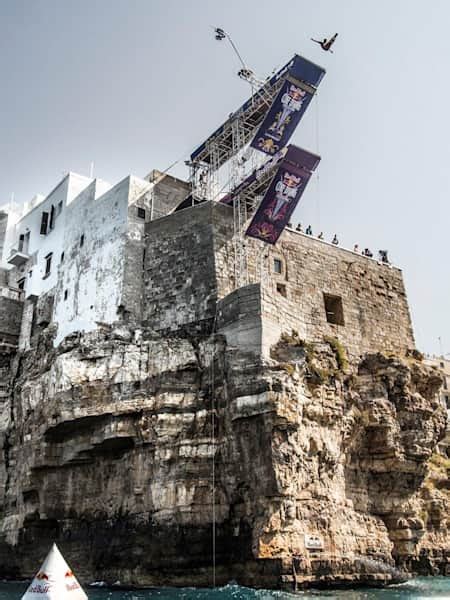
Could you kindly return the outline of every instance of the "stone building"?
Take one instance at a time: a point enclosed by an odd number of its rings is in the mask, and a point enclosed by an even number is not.
[[[42,322],[53,324],[57,330],[55,341],[56,346],[69,334],[78,331],[92,331],[102,325],[122,320],[142,321],[156,331],[217,319],[219,326],[251,347],[260,347],[266,353],[282,332],[296,331],[302,339],[313,340],[324,335],[338,337],[355,357],[369,350],[404,352],[415,345],[401,270],[288,229],[274,248],[248,238],[246,242],[248,291],[241,295],[235,282],[232,208],[218,203],[207,203],[175,210],[189,191],[186,183],[153,171],[145,180],[130,176],[115,185],[70,173],[47,196],[36,203],[9,228],[3,228],[4,254],[10,267],[7,273],[8,287],[24,299],[21,346],[28,347],[36,307],[46,301],[48,315]]]
[[[164,214],[178,204],[187,193],[187,184],[153,171],[148,177],[157,180],[156,190],[150,194],[156,183],[129,176],[114,186],[99,179],[94,180],[72,173],[67,174],[46,197],[38,196],[21,210],[16,207],[6,206],[0,214],[0,245],[3,262],[3,290],[8,289],[24,302],[20,341],[21,348],[28,348],[35,315],[41,312],[39,306],[46,305],[41,323],[52,324],[57,328],[55,343],[59,344],[66,335],[76,331],[89,331],[95,329],[102,323],[111,323],[125,316],[141,317],[142,287],[141,276],[144,251],[144,225],[146,221]]]
[[[212,585],[212,532],[214,522],[216,584],[234,580],[245,585],[290,588],[311,584],[388,583],[405,578],[400,571],[448,574],[450,551],[446,464],[434,451],[445,432],[446,416],[438,397],[442,376],[418,360],[401,270],[288,229],[273,248],[245,238],[245,269],[236,273],[233,208],[212,201],[190,206],[187,183],[155,171],[144,179],[129,176],[114,186],[70,174],[44,199],[39,199],[16,219],[10,214],[0,242],[8,267],[0,272],[0,577],[28,577],[55,539],[82,579],[145,585]]]

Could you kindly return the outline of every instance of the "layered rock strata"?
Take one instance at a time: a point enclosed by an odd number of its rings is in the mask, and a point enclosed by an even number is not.
[[[306,344],[296,334],[282,335],[267,357],[232,345],[210,320],[195,329],[185,327],[162,337],[143,328],[119,326],[92,333],[71,335],[55,350],[51,326],[35,337],[31,349],[15,356],[10,372],[10,393],[1,406],[0,424],[3,447],[0,463],[1,500],[0,577],[30,577],[55,539],[83,581],[104,580],[133,585],[211,585],[213,581],[213,536],[215,540],[215,580],[218,585],[233,580],[248,586],[293,588],[313,584],[382,584],[400,580],[405,572],[447,573],[450,545],[445,457],[437,460],[434,449],[446,430],[445,412],[438,399],[441,376],[412,357],[367,354],[348,365],[345,350],[333,337]]]

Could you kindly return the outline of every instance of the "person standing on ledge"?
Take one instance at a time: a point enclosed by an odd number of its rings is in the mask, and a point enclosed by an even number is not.
[[[296,226],[296,231],[303,233],[303,229],[301,223],[298,223],[297,228]]]
[[[332,243],[334,245],[338,245],[339,243],[336,233],[333,238]]]
[[[321,231],[318,236],[318,239],[322,240],[324,239],[324,235],[322,231]]]
[[[358,253],[359,253],[359,245],[357,244],[355,244],[353,250],[353,252]]]
[[[312,229],[310,224],[309,226],[308,224],[308,226],[305,232],[308,235],[313,235]]]

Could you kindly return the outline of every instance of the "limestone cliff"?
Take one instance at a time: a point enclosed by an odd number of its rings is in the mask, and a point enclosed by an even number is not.
[[[0,460],[1,506],[0,577],[31,575],[54,539],[83,580],[103,580],[142,585],[210,585],[212,581],[212,521],[216,522],[216,583],[232,580],[255,587],[292,587],[316,583],[387,583],[401,578],[401,570],[446,573],[450,550],[449,494],[445,459],[432,454],[446,427],[445,412],[438,400],[441,376],[414,358],[368,354],[348,365],[344,348],[333,338],[306,344],[295,334],[282,336],[267,359],[233,346],[208,323],[195,331],[185,328],[164,337],[139,329],[121,327],[67,337],[57,349],[53,348],[51,327],[36,336],[31,350],[15,356],[11,364],[10,393],[1,405],[0,424],[4,450]]]

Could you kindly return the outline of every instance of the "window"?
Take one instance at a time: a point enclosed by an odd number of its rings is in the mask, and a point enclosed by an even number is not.
[[[57,217],[60,213],[61,214],[63,206],[63,202],[61,201],[60,201],[57,206],[56,211],[56,215]]]
[[[146,212],[144,208],[138,207],[137,210],[137,214],[138,218],[145,219],[146,215]]]
[[[52,204],[50,213],[49,226],[49,227],[51,231],[54,227],[55,217],[55,206],[53,205]]]
[[[25,288],[25,278],[20,278],[17,283],[18,287],[20,290],[24,290]]]
[[[19,252],[23,252],[24,242],[25,237],[24,234],[20,234],[19,237],[19,241],[18,248]]]
[[[280,259],[276,258],[275,257],[273,264],[273,269],[275,273],[280,274],[282,273],[282,262]]]
[[[283,297],[287,297],[286,285],[279,283],[276,284],[276,289],[278,293],[282,295]]]
[[[80,247],[83,247],[85,239],[85,237],[83,233],[80,238]]]
[[[62,264],[64,261],[64,259],[65,255],[64,250],[61,254],[60,261]]]
[[[47,212],[43,212],[41,218],[40,234],[42,235],[46,235],[47,233],[48,227],[49,213]]]
[[[31,269],[28,274],[29,278],[32,278],[33,271]]]
[[[68,296],[68,292],[67,288],[64,292],[64,300],[67,300]]]
[[[332,295],[324,294],[323,295],[327,322],[338,325],[345,325],[344,321],[344,317],[342,301],[341,297]]]
[[[51,271],[52,253],[49,253],[45,258],[45,272],[44,279],[48,277],[50,275]]]

